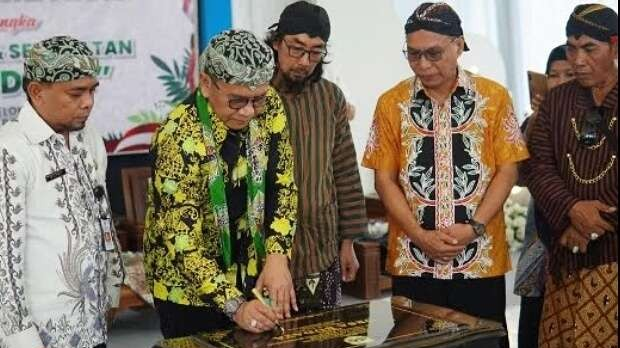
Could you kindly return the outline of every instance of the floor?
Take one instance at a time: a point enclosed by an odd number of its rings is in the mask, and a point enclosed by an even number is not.
[[[159,329],[159,323],[156,313],[150,309],[145,309],[136,311],[131,310],[121,313],[111,328],[108,348],[151,348],[153,344],[162,338]],[[507,308],[506,312],[507,316],[511,347],[517,348],[517,334],[520,298],[512,294],[512,287],[514,283],[514,272],[510,272],[507,277]],[[360,300],[352,297],[345,296],[343,300],[345,305],[352,304],[360,302]],[[389,298],[390,293],[385,293],[384,297]]]

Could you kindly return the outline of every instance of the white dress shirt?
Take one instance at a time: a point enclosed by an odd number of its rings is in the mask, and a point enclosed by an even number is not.
[[[103,226],[109,214],[108,200],[104,190],[107,159],[102,139],[91,127],[70,133],[68,147],[63,136],[54,132],[27,102],[16,121],[7,123],[0,130],[0,347],[17,348],[90,348],[107,341],[105,313],[118,298],[118,292],[122,278],[122,270],[116,242],[114,251],[106,251],[103,241]]]

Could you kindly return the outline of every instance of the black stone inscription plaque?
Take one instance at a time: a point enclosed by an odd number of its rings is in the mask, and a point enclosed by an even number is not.
[[[181,339],[163,341],[154,347],[161,348],[356,348],[360,347],[375,348],[410,347],[455,347],[495,348],[499,338],[506,334],[499,324],[484,321],[448,309],[422,304],[413,304],[406,299],[396,298],[391,301],[379,301],[343,307],[333,310],[292,318],[281,323],[285,331],[279,335],[272,333],[260,335],[251,334],[239,329],[203,334]]]

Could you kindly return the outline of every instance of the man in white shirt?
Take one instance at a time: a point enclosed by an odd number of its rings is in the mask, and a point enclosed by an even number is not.
[[[94,93],[99,83],[96,78],[98,62],[86,44],[65,36],[51,38],[35,44],[26,56],[24,67],[24,87],[28,99],[16,120],[0,128],[0,347],[17,348],[81,348],[104,347],[107,339],[106,314],[112,303],[116,303],[123,274],[118,251],[118,244],[113,232],[105,189],[106,154],[102,139],[86,122],[94,105]]]

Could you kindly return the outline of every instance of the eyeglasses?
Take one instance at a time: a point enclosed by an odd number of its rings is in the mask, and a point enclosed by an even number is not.
[[[228,100],[228,107],[234,110],[239,110],[244,108],[251,102],[254,109],[261,108],[265,106],[267,97],[266,95],[256,97],[252,98],[239,98],[235,97]]]
[[[409,62],[414,63],[418,63],[424,56],[428,62],[435,62],[439,61],[443,58],[446,48],[457,39],[460,37],[455,37],[448,42],[442,46],[437,46],[422,50],[415,49],[408,47],[402,51],[405,57]]]
[[[267,95],[266,94],[258,96],[252,98],[236,96],[230,97],[228,99],[228,108],[235,110],[239,110],[244,108],[250,103],[252,103],[253,108],[256,109],[264,107],[267,101]],[[216,80],[212,79],[214,84],[218,90],[221,90]]]
[[[316,63],[320,62],[324,59],[327,54],[327,50],[306,50],[304,47],[294,46],[286,42],[286,40],[282,40],[287,47],[289,56],[298,59],[303,58],[307,53],[310,62]]]

